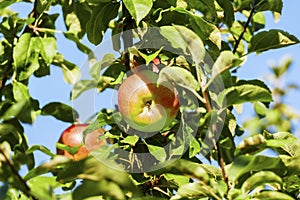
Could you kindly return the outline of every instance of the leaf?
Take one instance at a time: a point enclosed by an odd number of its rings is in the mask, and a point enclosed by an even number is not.
[[[267,147],[266,140],[263,135],[259,134],[255,134],[255,135],[245,138],[237,147],[235,154],[235,155],[246,154],[251,154],[259,152],[263,150]]]
[[[160,174],[167,173],[181,175],[186,175],[192,178],[194,178],[202,181],[206,183],[210,182],[209,181],[209,179],[208,172],[209,174],[211,173],[215,175],[213,176],[219,176],[219,172],[215,172],[219,170],[216,170],[216,171],[206,165],[204,165],[187,160],[181,159],[179,159],[167,165],[163,165],[165,166],[161,169],[153,173],[156,174]]]
[[[157,146],[153,145],[147,144],[148,149],[151,154],[152,155],[158,160],[161,162],[164,162],[166,160],[167,156],[167,155],[164,148],[162,147]]]
[[[224,14],[224,20],[227,26],[230,28],[234,21],[234,12],[233,7],[230,1],[228,0],[217,0],[218,4],[223,8]]]
[[[43,152],[43,153],[52,157],[53,157],[57,154],[52,153],[48,148],[42,145],[34,145],[32,146],[26,150],[26,154],[30,154],[38,150],[39,151]]]
[[[187,3],[188,3],[188,7],[192,9],[195,9],[201,12],[209,19],[217,17],[217,13],[214,2],[213,1],[201,0],[197,1],[193,0],[188,0]]]
[[[153,53],[149,55],[145,54],[140,51],[138,51],[139,55],[143,57],[143,58],[146,62],[146,65],[149,65],[150,62],[157,57],[163,48],[162,46],[160,49]]]
[[[91,75],[93,79],[97,80],[99,79],[101,70],[108,66],[111,66],[115,60],[115,56],[112,54],[105,54],[102,59],[101,62],[97,62],[91,67],[90,71],[90,75]]]
[[[34,188],[35,191],[34,194],[35,197],[41,199],[52,199],[54,195],[54,189],[60,186],[61,185],[60,183],[56,181],[56,177],[42,176],[38,176],[28,181],[28,185],[30,188]]]
[[[258,7],[258,11],[271,11],[275,12],[280,13],[282,12],[283,4],[282,0],[261,0],[256,3],[258,3],[261,5]]]
[[[131,145],[132,146],[133,146],[138,142],[139,138],[139,137],[135,135],[131,136],[130,135],[128,136],[119,142],[124,143]]]
[[[27,60],[30,53],[29,50],[30,43],[31,37],[30,33],[25,33],[19,38],[18,42],[15,46],[13,52],[14,66],[17,68],[22,68],[26,66],[28,61]]]
[[[255,195],[256,198],[260,200],[271,200],[269,199],[276,200],[293,200],[295,199],[287,194],[281,193],[283,192],[273,191],[264,191],[262,192],[257,195]]]
[[[238,85],[227,88],[222,92],[220,93],[218,98],[221,105],[226,105],[227,107],[236,104],[241,104],[247,102],[254,102],[258,101],[265,102],[270,102],[272,101],[272,97],[271,93],[268,88],[264,85],[264,83],[258,80],[252,80],[250,81],[240,81],[239,80]]]
[[[108,27],[109,22],[117,16],[119,7],[121,5],[118,3],[111,3],[111,2],[104,5],[100,5],[93,10],[91,18],[88,22],[87,24],[87,28],[86,28],[88,40],[95,45],[97,45],[102,41],[104,33]]]
[[[41,42],[43,47],[41,49],[41,55],[47,65],[51,64],[54,58],[57,53],[57,49],[56,40],[54,37],[48,37],[46,38],[41,38]]]
[[[153,0],[123,0],[123,2],[131,15],[135,20],[136,21],[136,25],[139,26],[140,21],[147,16],[147,15],[150,11],[153,5]]]
[[[82,93],[86,91],[97,87],[97,82],[93,80],[81,80],[77,82],[74,86],[71,93],[71,98],[69,99],[73,100],[80,96]]]
[[[269,170],[276,171],[278,174],[281,169],[281,173],[285,173],[282,170],[284,166],[283,163],[280,158],[276,158],[264,156],[260,156],[242,155],[243,156],[238,156],[234,161],[233,163],[228,166],[228,176],[232,181],[236,181],[243,175],[250,172],[254,172],[266,170]]]
[[[13,81],[13,92],[14,98],[17,102],[20,101],[25,100],[29,100],[30,98],[30,96],[29,91],[27,86],[20,82],[15,81],[14,83]]]
[[[80,70],[76,65],[64,59],[63,55],[59,54],[58,54],[54,57],[53,64],[60,67],[61,67],[62,71],[63,71],[64,79],[67,83],[71,84],[75,84],[80,78],[81,75]]]
[[[279,190],[280,188],[281,190],[282,182],[283,184],[281,177],[280,177],[276,174],[274,172],[268,171],[262,171],[254,174],[246,180],[243,184],[241,190],[242,188],[243,193],[248,193],[257,187],[261,186],[270,185],[275,186],[275,189]]]
[[[85,199],[88,197],[97,196],[101,195],[107,199],[112,199],[125,200],[126,198],[123,190],[115,183],[111,181],[106,180],[94,181],[84,180],[82,184],[74,190],[73,194],[72,195],[74,200],[80,200]]]
[[[42,110],[42,115],[50,115],[54,117],[59,120],[67,122],[73,122],[78,118],[78,114],[76,110],[75,110],[71,107],[65,104],[58,102],[51,102],[43,107]]]
[[[194,156],[198,155],[199,151],[200,153],[201,147],[197,139],[190,134],[189,133],[190,139],[189,154],[189,158],[193,158]]]
[[[213,194],[216,192],[210,186],[206,186],[200,183],[188,183],[188,184],[181,186],[177,191],[175,196],[171,198],[172,200],[179,199],[200,199],[206,197],[214,197],[219,195]],[[221,197],[218,198],[221,199]]]
[[[202,41],[193,31],[184,26],[174,25],[174,26],[176,29],[181,35],[181,36],[184,40],[188,49],[191,54],[192,58],[196,65],[199,65],[200,62],[202,62],[205,56],[205,52],[206,52]]]
[[[111,0],[86,0],[87,2],[96,4],[103,3],[111,2]]]
[[[253,36],[251,40],[249,45],[248,50],[249,53],[253,52],[257,52],[257,53],[265,51],[272,49],[275,49],[280,48],[299,43],[299,40],[294,36],[284,31],[280,30],[272,29],[274,30],[264,31],[260,32]]]
[[[159,74],[159,79],[158,77],[157,83],[160,84],[164,82],[173,82],[179,85],[182,85],[186,87],[191,88],[191,90],[196,90],[197,92],[200,88],[199,84],[194,77],[191,72],[183,68],[174,66],[172,67],[166,67],[161,70]]]
[[[216,25],[207,21],[201,17],[197,15],[192,15],[191,20],[191,24],[194,30],[197,34],[203,41],[208,40],[209,40],[215,44],[220,50],[221,48],[221,40],[222,42],[221,34],[219,30]]]
[[[185,40],[181,36],[181,34],[177,31],[175,27],[171,26],[164,26],[160,27],[160,32],[171,44],[173,48],[177,48],[182,49],[185,53],[186,51],[187,45]]]

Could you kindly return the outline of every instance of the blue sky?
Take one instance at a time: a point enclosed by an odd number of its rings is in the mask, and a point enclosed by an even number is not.
[[[282,57],[287,56],[291,57],[293,60],[293,65],[287,76],[287,81],[299,83],[300,71],[300,44],[282,49],[269,51],[258,55],[252,54],[248,56],[247,61],[238,71],[239,78],[244,79],[255,79],[253,78],[265,79],[265,75],[269,73],[269,63],[272,62],[278,63]],[[29,86],[31,95],[40,101],[41,107],[52,101],[57,101],[66,103],[72,106],[72,102],[69,101],[71,86],[64,82],[62,73],[60,68],[51,65],[51,76],[47,76],[39,79],[33,77],[30,80]],[[67,128],[70,124],[59,121],[51,117],[39,116],[33,125],[25,125],[25,130],[30,145],[37,144],[41,144],[55,152],[55,145],[62,131]],[[266,13],[267,29],[275,28],[276,29],[283,29],[300,38],[300,30],[299,26],[300,12],[299,13],[300,4],[300,0],[284,0],[284,6],[282,16],[279,22],[275,23],[271,14],[272,13]],[[69,60],[80,66],[86,61],[87,56],[78,51],[74,43],[65,39],[63,35],[57,33],[58,46],[58,50]],[[300,91],[296,91],[291,93],[287,101],[291,106],[300,111]],[[20,12],[25,18],[32,8],[30,4],[17,4],[12,7],[13,10]],[[96,97],[96,101],[97,108],[108,106],[112,106],[109,98],[108,100],[106,95]],[[49,159],[49,158],[41,153],[37,153],[37,164],[39,164]],[[57,29],[66,30],[59,17]],[[58,8],[54,8],[50,12],[59,12]],[[247,114],[239,117],[246,120]]]

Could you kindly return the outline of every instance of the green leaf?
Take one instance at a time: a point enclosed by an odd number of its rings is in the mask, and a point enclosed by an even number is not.
[[[210,186],[204,185],[200,183],[189,183],[180,187],[179,188],[176,194],[172,199],[200,199],[205,197],[217,197],[219,196],[215,194],[215,190]],[[220,197],[217,199],[221,199],[221,197]],[[213,198],[215,199],[217,198]]]
[[[20,101],[25,100],[29,100],[30,98],[30,96],[29,91],[27,86],[20,82],[15,81],[14,83],[13,81],[13,92],[14,98],[17,102]]]
[[[102,41],[104,34],[104,33],[108,27],[109,22],[117,16],[119,7],[121,5],[118,3],[111,3],[111,2],[104,5],[101,4],[92,11],[92,15],[90,20],[88,21],[86,30],[87,32],[87,36],[89,41],[94,44],[97,45]]]
[[[295,200],[295,199],[287,194],[281,193],[283,192],[273,191],[264,191],[262,192],[257,195],[255,195],[256,199],[263,200],[272,200],[270,199],[275,200]]]
[[[190,134],[189,133],[190,137],[190,141],[189,152],[189,158],[193,158],[194,156],[198,155],[199,151],[200,153],[201,148],[200,144],[197,139]]]
[[[106,198],[112,199],[125,200],[126,198],[123,190],[115,183],[107,180],[95,181],[84,180],[82,184],[74,190],[73,194],[72,195],[74,200],[80,200],[88,198],[86,197],[90,197],[94,196],[95,197],[100,195]],[[100,197],[96,198],[99,199],[99,198]]]
[[[215,44],[220,50],[221,48],[221,42],[222,40],[220,31],[217,27],[216,25],[207,21],[201,17],[197,15],[192,15],[191,22],[192,27],[197,34],[203,41],[208,40],[209,40]]]
[[[215,170],[217,169],[210,170],[214,167],[211,168],[206,165],[204,165],[187,160],[181,159],[179,159],[165,166],[161,169],[155,172],[155,174],[169,173],[172,174],[183,175],[183,174],[188,176],[202,181],[206,183],[210,182],[209,181],[209,178],[208,173],[211,174],[215,174],[212,176],[219,176],[220,172],[215,172],[219,170]]]
[[[299,40],[294,36],[284,31],[280,30],[272,29],[274,30],[264,31],[260,32],[253,36],[251,40],[248,48],[248,52],[257,52],[257,53],[265,51],[272,49],[275,49],[280,48],[299,43]]]
[[[75,84],[80,78],[81,75],[80,70],[76,65],[64,59],[63,55],[59,54],[55,55],[53,62],[54,65],[61,67],[62,71],[63,71],[64,79],[67,83],[71,84]]]
[[[274,173],[275,172],[267,171],[262,171],[254,174],[246,180],[243,184],[241,190],[242,188],[243,193],[248,193],[257,187],[262,186],[271,185],[277,189],[277,190],[281,189],[282,183],[283,183],[281,177]]]
[[[241,104],[247,102],[254,102],[258,101],[265,102],[270,102],[272,101],[272,97],[271,93],[268,88],[264,85],[264,83],[258,80],[253,80],[249,81],[239,81],[237,85],[226,89],[222,92],[220,94],[218,98],[221,105],[231,106],[232,105],[237,104]]]
[[[179,32],[177,31],[175,27],[171,26],[163,26],[161,27],[160,28],[160,32],[171,44],[174,48],[178,48],[184,50],[182,51],[186,52],[187,45],[186,42]]]
[[[167,156],[167,155],[164,148],[162,147],[157,146],[153,145],[147,144],[148,149],[151,154],[152,155],[158,160],[161,162],[164,162],[166,160]]]
[[[97,82],[93,80],[81,80],[77,82],[74,86],[71,93],[71,100],[73,100],[77,98],[79,96],[84,92],[86,91],[97,87]]]
[[[213,1],[201,0],[197,1],[193,0],[187,0],[188,6],[188,8],[193,9],[195,9],[199,11],[204,14],[206,18],[211,19],[217,17],[217,13],[215,5]]]
[[[54,189],[60,186],[61,185],[60,183],[56,181],[56,177],[40,176],[38,176],[28,181],[28,185],[30,188],[34,188],[35,191],[34,194],[35,197],[41,199],[52,199],[54,196]]]
[[[264,156],[259,156],[243,155],[238,157],[237,157],[233,163],[228,166],[228,176],[232,181],[236,181],[243,175],[250,172],[255,172],[265,170],[269,170],[276,171],[276,173],[279,173],[279,170],[282,174],[284,173],[283,168],[284,167],[283,163],[280,158],[276,158]]]
[[[30,154],[38,150],[39,151],[43,152],[43,153],[52,157],[53,157],[57,154],[52,153],[48,148],[42,145],[34,145],[32,146],[26,150],[26,154]]]
[[[261,5],[258,7],[258,11],[271,11],[279,13],[281,13],[283,6],[283,1],[281,0],[261,0],[256,3],[258,3]]]
[[[147,16],[147,15],[150,11],[153,5],[153,0],[123,0],[123,2],[131,15],[135,20],[136,21],[136,25],[138,26],[141,20]]]
[[[105,54],[102,59],[101,62],[98,62],[93,65],[90,70],[90,74],[93,78],[93,79],[97,80],[99,79],[101,70],[108,66],[112,65],[115,60],[115,56],[112,54]]]
[[[261,134],[257,134],[246,138],[238,145],[235,154],[237,155],[244,154],[248,153],[246,154],[256,153],[265,149],[267,145],[266,144],[266,139]]]
[[[140,52],[138,52],[140,56],[142,56],[145,61],[146,61],[146,65],[150,65],[149,64],[153,59],[157,57],[163,48],[162,46],[160,49],[153,53],[149,55],[143,53],[139,51]]]
[[[73,122],[78,118],[78,114],[76,110],[75,110],[71,107],[65,104],[58,102],[51,102],[43,107],[42,110],[42,115],[50,115],[54,117],[59,120],[67,122]]]
[[[0,4],[0,9],[3,9],[9,6],[17,1],[18,0],[4,0],[6,1],[1,1]]]
[[[190,88],[192,90],[196,90],[197,92],[200,88],[199,84],[190,71],[180,67],[172,66],[174,67],[166,67],[161,70],[159,74],[159,77],[157,81],[158,84],[165,82],[169,82],[170,81],[182,86]]]
[[[174,25],[174,26],[176,29],[181,35],[186,44],[186,46],[190,53],[193,59],[193,61],[197,64],[195,65],[199,65],[200,62],[202,62],[205,56],[205,52],[206,52],[202,41],[193,31],[184,26]]]
[[[110,2],[113,0],[86,0],[87,2],[95,4],[104,3]]]
[[[233,6],[229,0],[217,0],[218,4],[223,8],[224,14],[224,20],[225,24],[230,28],[234,21],[234,13]]]
[[[41,55],[47,65],[51,64],[53,60],[55,55],[57,54],[57,50],[56,39],[53,37],[49,37],[45,38],[41,38],[41,42],[43,47],[41,49]]]
[[[28,103],[28,100],[23,100],[21,101],[20,101],[14,104],[6,110],[6,112],[0,117],[4,120],[8,120],[13,118],[19,115],[23,109]]]
[[[130,135],[128,136],[119,142],[124,143],[131,145],[132,146],[133,146],[138,142],[139,138],[139,137],[135,135],[131,136]]]
[[[30,54],[29,49],[31,37],[30,33],[25,33],[19,38],[18,42],[15,46],[13,52],[14,66],[17,68],[22,68],[26,66],[28,61],[27,60]]]

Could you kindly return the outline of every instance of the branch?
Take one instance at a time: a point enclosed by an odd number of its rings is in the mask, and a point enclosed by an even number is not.
[[[5,161],[11,170],[14,175],[15,175],[21,184],[22,185],[21,187],[23,188],[22,191],[26,196],[30,197],[34,200],[36,200],[38,199],[31,194],[31,190],[24,179],[23,179],[13,165],[10,160],[6,155],[0,147],[0,154],[2,154],[5,160]]]
[[[227,196],[230,188],[230,187],[228,179],[228,176],[225,169],[225,166],[223,158],[221,151],[221,149],[219,141],[215,141],[214,137],[217,130],[217,127],[215,123],[213,125],[212,123],[213,140],[215,148],[217,152],[218,159],[218,163],[221,169],[223,178],[227,188],[226,194]],[[211,106],[209,102],[209,98],[207,94],[207,91],[202,90],[203,96],[205,100],[205,106],[208,112],[212,111],[212,110]]]
[[[239,37],[236,42],[233,50],[233,53],[236,53],[238,47],[248,27],[249,26],[253,16],[255,13],[255,9],[256,11],[257,6],[253,5],[252,9],[251,10],[250,14],[244,27],[242,32],[239,36]]]

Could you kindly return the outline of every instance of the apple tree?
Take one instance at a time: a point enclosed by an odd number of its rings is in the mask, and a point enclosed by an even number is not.
[[[299,199],[300,191],[300,140],[292,134],[295,130],[291,121],[300,117],[283,100],[289,89],[298,88],[294,83],[283,88],[276,85],[290,67],[290,59],[278,66],[273,66],[271,73],[273,77],[270,84],[256,78],[245,80],[238,78],[237,71],[244,66],[247,56],[300,43],[296,37],[284,30],[265,28],[265,13],[272,12],[275,21],[281,16],[283,0],[47,0],[6,0],[0,2],[0,157],[0,199],[198,199]],[[55,152],[44,144],[29,145],[27,138],[31,132],[24,133],[24,125],[33,123],[38,117],[51,116],[74,128],[79,123],[80,113],[72,102],[91,90],[106,95],[106,100],[114,102],[112,108],[99,109],[89,113],[88,126],[76,130],[82,139],[75,145],[70,145],[73,141],[70,136],[53,145],[59,150]],[[52,102],[45,105],[30,95],[29,81],[32,77],[41,78],[52,75],[50,69],[56,67],[61,68],[65,82],[71,85],[70,103]],[[88,78],[81,76],[83,69],[71,60],[67,60],[59,49],[58,36],[75,43],[78,49],[87,59]],[[246,103],[251,104],[255,116],[243,123],[238,119],[241,106]],[[31,10],[22,10],[27,14],[25,18],[10,8],[17,4],[31,5]],[[80,155],[81,148],[91,146],[89,141],[103,141],[99,145]],[[36,163],[37,151],[48,156],[49,160],[41,164]],[[101,134],[87,140],[96,130],[102,130]],[[64,24],[64,31],[58,29],[59,24]]]

